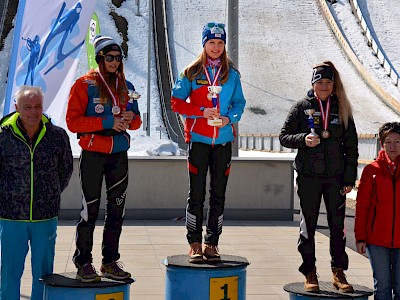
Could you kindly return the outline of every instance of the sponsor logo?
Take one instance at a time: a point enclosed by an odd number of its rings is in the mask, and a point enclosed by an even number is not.
[[[95,107],[95,112],[99,114],[103,113],[104,111],[104,106],[101,104],[97,104]]]
[[[196,82],[197,85],[208,85],[208,81],[204,79],[197,79]]]
[[[313,72],[313,77],[312,82],[315,82],[321,79],[322,78],[322,74],[317,73],[317,69],[314,69]]]
[[[340,122],[338,117],[336,117],[329,123],[332,124],[339,124]]]
[[[116,198],[116,202],[118,206],[122,204],[124,201],[126,197],[126,191],[120,196],[122,197]]]
[[[107,103],[107,99],[105,98],[93,98],[93,103],[98,104],[96,103],[105,104]]]
[[[97,84],[96,80],[91,79],[88,79],[84,80],[84,82],[90,85],[97,86]]]

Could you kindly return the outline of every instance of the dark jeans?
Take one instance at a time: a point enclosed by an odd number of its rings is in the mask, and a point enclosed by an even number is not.
[[[347,270],[348,266],[348,257],[345,251],[346,239],[344,232],[345,206],[345,201],[346,197],[340,193],[342,186],[342,179],[335,177],[323,178],[316,176],[307,176],[302,174],[298,174],[297,181],[298,188],[297,192],[300,199],[301,214],[300,229],[300,234],[298,244],[298,251],[301,253],[303,262],[299,269],[300,272],[306,275],[314,269],[316,260],[315,253],[315,235],[321,200],[323,196],[326,208],[328,224],[330,232],[330,244],[331,266]]]
[[[126,192],[128,181],[128,171],[127,152],[123,152],[112,154],[107,154],[87,151],[83,150],[80,159],[80,172],[81,186],[83,195],[82,202],[82,209],[80,215],[80,219],[77,225],[76,240],[76,249],[73,259],[74,263],[78,267],[92,261],[93,235],[99,212],[101,192],[103,177],[105,178],[107,198],[106,203],[105,221],[104,225],[102,247],[103,263],[108,263],[116,261],[120,258],[119,249],[119,241],[122,229],[125,207]]]
[[[400,299],[400,248],[390,248],[368,244],[367,247],[367,253],[372,267],[374,282],[374,299],[383,300]]]
[[[198,242],[202,242],[203,211],[206,191],[206,177],[209,168],[210,173],[209,206],[206,223],[206,233],[204,237],[206,244],[218,245],[219,236],[222,232],[222,227],[226,188],[230,169],[232,150],[230,142],[224,145],[211,145],[200,143],[190,143],[188,153],[189,189],[188,202],[186,212],[186,217],[187,239],[189,243]]]

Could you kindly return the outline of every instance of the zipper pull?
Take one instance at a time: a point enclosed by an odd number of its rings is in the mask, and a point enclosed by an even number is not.
[[[91,138],[88,145],[88,148],[92,146],[93,144],[94,134],[92,134]]]

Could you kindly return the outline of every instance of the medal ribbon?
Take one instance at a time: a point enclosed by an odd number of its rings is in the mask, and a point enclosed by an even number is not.
[[[330,95],[327,100],[326,110],[325,112],[322,103],[322,101],[317,97],[316,97],[319,103],[320,110],[321,112],[322,120],[324,128],[324,130],[327,130],[329,121],[330,107]]]
[[[119,100],[118,102],[114,94],[109,86],[105,80],[103,76],[99,70],[98,69],[98,73],[102,81],[105,85],[109,93],[113,100],[114,104],[114,106],[119,106],[118,104]],[[116,79],[116,90],[118,90],[118,76]]]
[[[213,82],[211,82],[211,79],[207,69],[207,67],[204,67],[205,72],[209,85],[214,86],[215,86],[222,68],[222,66],[220,66],[214,78]]]
[[[209,84],[211,86],[215,86],[218,80],[218,78],[222,68],[222,66],[220,66],[214,78],[213,82],[211,82],[210,74],[209,74],[206,66],[204,66],[205,73]],[[212,98],[213,106],[216,107],[218,106],[218,96],[214,97],[214,94]],[[213,69],[214,71],[214,68]]]

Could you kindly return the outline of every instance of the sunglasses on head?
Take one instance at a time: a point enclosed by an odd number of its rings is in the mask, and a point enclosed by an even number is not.
[[[212,23],[207,23],[207,27],[210,28],[219,27],[217,28],[224,29],[225,27],[225,25],[221,23],[210,22]]]
[[[107,55],[103,55],[106,62],[111,62],[115,59],[117,62],[121,62],[123,57],[121,54],[117,55],[105,54]]]

